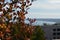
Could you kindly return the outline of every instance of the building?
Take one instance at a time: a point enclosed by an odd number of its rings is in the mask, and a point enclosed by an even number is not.
[[[60,24],[56,24],[52,25],[43,25],[42,28],[44,31],[44,33],[46,40],[60,40]]]

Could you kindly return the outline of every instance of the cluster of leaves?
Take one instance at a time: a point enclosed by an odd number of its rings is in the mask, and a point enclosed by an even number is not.
[[[31,6],[32,5],[32,3],[34,0],[15,0],[14,1],[12,0],[12,3],[6,3],[5,5],[3,0],[1,1],[0,2],[3,2],[3,4],[0,3],[0,38],[1,40],[44,40],[42,31],[40,27],[37,27],[37,26],[28,25],[24,23],[24,20],[25,20],[25,14],[29,13],[27,11],[29,9],[29,6]],[[35,22],[35,20],[31,20],[30,18],[29,21],[30,21],[30,23],[32,23]],[[16,3],[19,3],[20,5],[16,6],[17,4]],[[17,8],[20,10],[16,11],[17,10]],[[14,4],[14,7],[13,7]],[[8,6],[8,5],[10,5]],[[18,19],[16,20],[16,19]],[[21,6],[20,5],[21,5]],[[7,6],[7,7],[6,6]],[[6,8],[5,7],[6,7]],[[14,10],[13,10],[14,9]],[[16,9],[16,10],[15,9]],[[17,16],[18,16],[18,17]],[[13,20],[13,21],[12,21]]]
[[[42,30],[40,26],[34,26],[36,27],[33,34],[32,33],[31,40],[45,40],[44,33],[44,31]]]

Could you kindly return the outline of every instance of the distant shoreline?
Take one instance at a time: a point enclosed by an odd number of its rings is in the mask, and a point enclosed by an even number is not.
[[[44,21],[53,22],[60,23],[60,19],[55,19],[49,18],[51,19],[47,18],[42,18],[38,19],[35,19],[39,21]]]
[[[58,23],[53,21],[55,20],[49,19],[51,20],[45,19],[36,19],[36,22],[33,23],[33,25],[43,25],[44,23],[49,24],[53,24]],[[28,20],[24,20],[26,21],[24,22],[28,24],[30,22]]]

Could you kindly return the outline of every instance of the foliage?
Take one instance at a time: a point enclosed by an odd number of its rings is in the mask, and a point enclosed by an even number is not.
[[[0,39],[3,40],[44,40],[43,36],[43,32],[42,32],[40,27],[36,26],[32,26],[31,24],[36,21],[35,20],[34,18],[34,20],[30,19],[29,18],[30,24],[31,25],[29,25],[25,24],[24,19],[25,21],[25,16],[28,12],[26,11],[30,8],[28,7],[31,6],[33,1],[35,0],[25,0],[27,1],[23,0],[18,0],[14,1],[12,0],[12,2],[10,3],[6,2],[8,3],[4,3],[4,0],[1,0],[0,3],[1,1],[0,6]]]
[[[44,31],[42,30],[40,26],[34,26],[36,27],[32,36],[32,40],[45,40],[44,33]]]

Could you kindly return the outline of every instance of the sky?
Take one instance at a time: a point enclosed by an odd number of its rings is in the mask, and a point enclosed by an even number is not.
[[[56,19],[60,18],[60,0],[36,0],[38,1],[34,1],[32,4],[32,5],[28,11],[28,14],[26,14],[26,18],[55,18],[53,19],[58,18]],[[5,0],[8,1],[10,0]]]
[[[53,19],[57,18],[56,19],[60,18],[60,0],[38,0],[34,2],[33,3],[29,10],[28,9],[29,14],[26,15],[27,19],[28,17],[31,18],[55,18]]]

